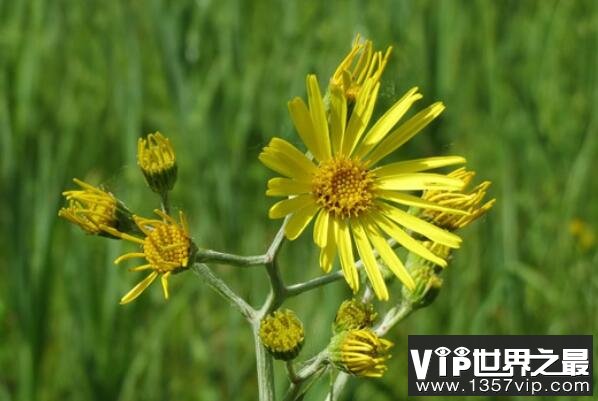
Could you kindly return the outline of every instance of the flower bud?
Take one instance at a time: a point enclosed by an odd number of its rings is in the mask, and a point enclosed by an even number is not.
[[[75,178],[73,181],[83,189],[77,190],[71,190],[63,192],[67,202],[67,206],[60,209],[58,215],[68,220],[90,234],[99,235],[111,238],[117,238],[102,228],[105,227],[110,227],[116,230],[124,232],[128,232],[132,230],[134,226],[132,215],[125,205],[112,194]]]
[[[336,333],[347,330],[358,329],[371,328],[377,316],[373,306],[371,303],[364,303],[356,299],[350,299],[343,302],[338,309],[333,327],[333,332]]]
[[[379,338],[371,329],[361,329],[359,330],[350,330],[341,332],[333,337],[328,347],[329,358],[332,364],[339,369],[345,372],[356,376],[371,377],[381,377],[387,369],[386,361],[392,357],[388,352],[393,345],[393,343],[385,339]]]
[[[391,46],[383,53],[380,51],[374,51],[372,41],[368,40],[362,41],[358,35],[354,41],[350,51],[336,69],[330,81],[330,85],[342,91],[349,103],[354,102],[357,96],[367,81],[371,81],[375,84],[379,81],[388,61],[391,51]]]
[[[304,329],[302,323],[293,311],[286,309],[282,309],[273,312],[262,319],[260,325],[259,336],[264,346],[272,356],[276,359],[287,361],[293,359],[299,354],[304,342]]]
[[[157,132],[146,137],[148,138],[139,138],[138,143],[138,152],[137,154],[138,164],[150,188],[155,192],[159,194],[164,194],[172,189],[176,181],[177,175],[177,167],[175,153],[169,139],[164,136],[161,133]]]
[[[427,306],[433,302],[438,295],[443,284],[443,280],[438,275],[435,270],[435,267],[427,263],[423,263],[413,268],[410,272],[416,285],[412,292],[405,285],[402,289],[404,299],[408,300],[415,308],[421,308]]]

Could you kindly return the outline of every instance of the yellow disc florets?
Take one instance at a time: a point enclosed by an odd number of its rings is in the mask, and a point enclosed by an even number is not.
[[[290,360],[295,358],[302,348],[304,341],[304,329],[302,323],[293,311],[286,309],[282,309],[274,312],[268,315],[261,321],[259,335],[261,340],[265,347],[274,358],[282,360]]]
[[[357,217],[372,206],[374,197],[373,190],[374,175],[364,167],[360,161],[339,157],[321,163],[312,181],[312,188],[317,204],[338,218]]]
[[[182,267],[186,267],[189,259],[190,241],[185,231],[178,226],[164,223],[165,224],[155,225],[153,229],[144,240],[143,249],[145,256],[149,263],[153,266],[161,273]]]
[[[372,327],[377,315],[372,304],[362,302],[356,299],[350,299],[343,302],[338,309],[333,327],[334,332],[337,333],[345,330],[362,329]]]

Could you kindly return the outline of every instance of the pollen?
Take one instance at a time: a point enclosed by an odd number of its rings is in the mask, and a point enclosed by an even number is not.
[[[187,266],[189,255],[190,242],[184,230],[175,225],[162,224],[154,226],[154,228],[145,239],[143,245],[143,250],[146,258],[151,265],[155,267],[158,272],[163,273],[181,268]]]
[[[361,161],[338,157],[321,163],[312,180],[312,188],[317,204],[335,217],[342,218],[357,217],[372,207],[374,198],[373,189],[374,175],[362,165]]]

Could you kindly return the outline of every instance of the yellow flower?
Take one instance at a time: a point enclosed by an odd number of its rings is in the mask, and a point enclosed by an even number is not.
[[[384,54],[380,51],[373,52],[373,43],[369,40],[362,42],[360,36],[357,35],[350,51],[337,68],[334,73],[331,79],[331,86],[336,86],[342,89],[345,96],[350,102],[355,100],[359,92],[366,81],[371,80],[378,82],[385,68],[392,49],[389,46]]]
[[[102,190],[80,180],[76,178],[72,180],[83,189],[79,190],[70,190],[62,193],[66,198],[67,202],[67,206],[60,209],[58,215],[77,225],[89,234],[111,236],[102,229],[103,226],[112,227],[119,230],[126,231],[131,224],[131,215],[127,208],[110,193]]]
[[[304,339],[305,335],[302,323],[293,311],[288,309],[283,309],[275,311],[264,317],[260,323],[259,335],[262,342],[265,347],[272,355],[276,359],[288,361],[294,359],[299,353],[304,343]]]
[[[328,349],[331,362],[338,368],[349,374],[366,377],[382,377],[387,368],[386,362],[391,356],[387,353],[394,344],[386,339],[379,338],[374,332],[369,329],[361,329],[344,331],[333,337]]]
[[[145,177],[148,184],[153,191],[157,193],[163,194],[168,191],[172,190],[177,176],[177,168],[174,150],[169,139],[164,136],[161,133],[157,132],[146,137],[148,138],[139,138],[138,143],[138,152],[137,154],[138,164]]]
[[[138,227],[145,235],[143,239],[118,231],[109,227],[103,227],[104,230],[117,237],[136,243],[141,246],[142,252],[136,252],[124,254],[115,260],[116,265],[130,258],[144,258],[147,263],[130,269],[130,271],[137,271],[152,270],[149,275],[121,298],[120,304],[125,304],[134,300],[160,275],[165,300],[169,298],[168,279],[171,274],[187,269],[193,248],[185,216],[180,211],[179,224],[171,217],[159,210],[155,210],[156,214],[160,216],[163,220],[149,219],[134,216],[133,218]]]
[[[422,97],[415,88],[411,89],[368,129],[380,85],[373,77],[366,81],[349,115],[346,99],[338,88],[331,87],[329,116],[325,108],[316,77],[310,74],[307,78],[308,106],[301,98],[293,98],[288,105],[295,127],[314,160],[283,139],[274,137],[258,158],[268,167],[285,177],[269,179],[266,195],[289,197],[271,206],[269,217],[275,219],[290,215],[285,232],[288,239],[295,240],[315,217],[314,241],[321,248],[320,264],[325,272],[330,271],[338,251],[345,280],[356,293],[360,287],[353,250],[355,244],[375,293],[380,300],[388,300],[389,294],[374,254],[374,248],[389,269],[411,290],[415,283],[387,241],[387,237],[394,238],[402,247],[443,267],[447,262],[434,254],[406,232],[406,229],[452,248],[458,248],[461,241],[458,236],[406,212],[397,205],[410,206],[463,214],[467,213],[427,201],[408,192],[428,190],[459,190],[463,185],[461,179],[425,172],[435,168],[464,163],[465,159],[458,156],[435,157],[398,162],[376,167],[379,162],[417,134],[443,111],[444,107],[440,101],[424,109],[399,126],[395,127],[414,102]]]
[[[486,203],[482,204],[487,191],[491,184],[491,181],[485,181],[475,187],[468,192],[464,191],[475,175],[475,171],[468,171],[464,168],[460,168],[448,174],[448,176],[462,180],[464,184],[463,190],[429,190],[424,192],[422,198],[428,201],[453,209],[461,210],[468,213],[463,215],[457,215],[440,210],[424,210],[422,217],[436,225],[450,231],[454,231],[466,226],[486,213],[492,208],[496,200],[492,199]]]

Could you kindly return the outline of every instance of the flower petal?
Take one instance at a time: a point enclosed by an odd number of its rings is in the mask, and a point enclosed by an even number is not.
[[[319,207],[316,203],[312,203],[307,206],[293,213],[293,214],[288,221],[285,228],[285,234],[288,240],[292,240],[296,239],[300,235],[310,222],[313,218],[319,209]]]
[[[169,299],[168,280],[168,279],[171,274],[171,272],[167,272],[161,276],[161,281],[164,297],[165,299]]]
[[[341,146],[343,155],[350,156],[356,147],[371,118],[376,101],[380,85],[373,79],[368,79],[362,87],[357,97],[356,102],[343,137]]]
[[[329,217],[329,221],[327,231],[327,238],[325,247],[321,248],[319,262],[321,267],[323,271],[327,273],[331,271],[336,256],[337,250],[337,245],[335,237],[336,228],[337,224],[334,218]]]
[[[270,141],[269,146],[284,153],[288,157],[291,159],[303,169],[310,173],[316,172],[317,168],[314,164],[304,153],[297,149],[294,145],[287,141],[277,137],[275,137]]]
[[[466,159],[460,156],[442,156],[438,157],[433,157],[409,160],[388,164],[375,169],[372,171],[379,177],[391,176],[400,174],[417,172],[449,166],[457,164],[462,164],[466,163]]]
[[[387,288],[373,252],[364,229],[359,221],[354,221],[351,225],[351,229],[356,246],[373,289],[376,295],[379,300],[388,300],[389,296]]]
[[[328,238],[329,218],[329,213],[325,210],[321,210],[315,222],[313,234],[314,234],[314,241],[320,248],[324,248],[326,246]]]
[[[335,227],[335,238],[339,251],[341,266],[345,279],[349,286],[355,294],[359,289],[359,278],[355,263],[350,232],[348,224],[342,220],[337,220]]]
[[[318,160],[325,160],[325,155],[320,150],[319,146],[318,133],[315,128],[311,115],[307,106],[301,98],[297,97],[288,102],[289,111],[295,127],[299,135],[308,149],[314,156]]]
[[[268,183],[268,188],[265,195],[272,196],[286,196],[302,194],[311,192],[311,187],[312,187],[310,183],[287,178],[276,177],[269,180]]]
[[[330,123],[332,152],[335,154],[341,150],[341,141],[345,131],[347,119],[347,105],[345,96],[341,87],[332,85],[330,89],[330,97],[331,101],[330,114]]]
[[[415,287],[415,282],[402,262],[371,220],[372,219],[367,219],[365,225],[368,237],[384,262],[388,267],[409,290],[413,290]]]
[[[158,272],[154,271],[148,275],[145,279],[140,282],[134,287],[125,295],[120,299],[120,304],[125,304],[130,302],[136,299],[158,276]]]
[[[388,190],[376,190],[376,197],[378,198],[387,200],[404,205],[417,207],[423,209],[436,210],[458,215],[469,215],[469,212],[462,210],[447,207],[437,203],[403,192]]]
[[[369,152],[376,144],[380,142],[397,123],[417,100],[421,99],[422,95],[418,93],[418,88],[415,87],[410,90],[400,99],[380,118],[377,121],[368,132],[364,139],[357,149],[355,156],[360,158]]]
[[[376,188],[386,190],[404,191],[419,190],[440,190],[449,191],[462,189],[464,185],[463,181],[459,179],[440,174],[426,173],[407,173],[390,176],[376,178]]]
[[[321,161],[331,159],[331,150],[328,123],[320,89],[315,75],[311,74],[307,76],[307,90],[309,107],[312,120],[315,130],[318,149],[324,159],[318,159]]]
[[[272,170],[275,171],[284,176],[306,181],[310,179],[310,173],[302,169],[291,160],[283,155],[280,151],[267,147],[260,154],[258,158],[263,164]]]
[[[447,262],[433,253],[418,241],[413,238],[382,214],[378,212],[372,213],[373,222],[387,234],[396,240],[401,245],[413,253],[442,267],[447,267]]]
[[[459,248],[462,241],[460,237],[431,223],[425,221],[400,209],[383,202],[377,202],[376,205],[382,213],[404,227],[420,234],[428,238],[433,241],[451,248]]]
[[[418,113],[387,135],[375,148],[368,156],[364,156],[368,166],[374,165],[379,161],[394,151],[418,133],[439,115],[445,108],[441,102],[437,102]]]
[[[271,169],[285,176],[295,178],[299,180],[308,181],[316,170],[316,166],[304,155],[291,144],[279,138],[273,138],[267,147],[265,147],[258,157],[262,163]]]
[[[309,194],[303,194],[296,197],[283,200],[276,203],[270,208],[269,213],[269,217],[272,219],[282,218],[289,214],[293,213],[313,203],[315,204],[313,197]]]

